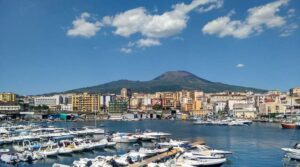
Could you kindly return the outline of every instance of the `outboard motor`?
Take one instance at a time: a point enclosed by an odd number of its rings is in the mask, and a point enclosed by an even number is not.
[[[86,165],[88,167],[92,166],[93,164],[93,162],[92,161],[88,161]]]

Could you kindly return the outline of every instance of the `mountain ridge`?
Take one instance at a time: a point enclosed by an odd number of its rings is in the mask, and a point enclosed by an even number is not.
[[[212,93],[226,91],[230,91],[234,92],[239,91],[250,91],[262,93],[260,92],[266,92],[266,90],[249,87],[239,86],[226,84],[219,82],[214,82],[201,78],[194,74],[187,71],[168,71],[151,80],[147,81],[135,81],[124,79],[113,81],[98,85],[75,89],[69,90],[61,93],[79,93],[83,92],[100,93],[119,93],[122,88],[130,88],[134,92],[139,92],[150,93],[168,91],[193,90],[198,90],[203,91],[207,93]]]

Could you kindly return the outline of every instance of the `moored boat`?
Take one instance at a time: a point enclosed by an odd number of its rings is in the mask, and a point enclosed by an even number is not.
[[[283,122],[285,123],[281,123],[282,128],[285,129],[295,129],[296,128],[296,124],[295,123],[287,122]]]

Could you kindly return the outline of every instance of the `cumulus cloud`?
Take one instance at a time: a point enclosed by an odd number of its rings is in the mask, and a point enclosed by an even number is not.
[[[246,66],[243,64],[237,64],[236,67],[238,68],[242,68]]]
[[[209,22],[201,29],[204,34],[214,35],[218,35],[219,37],[232,36],[236,38],[246,38],[253,34],[263,33],[264,29],[277,27],[281,27],[286,24],[286,18],[277,14],[280,10],[281,7],[287,4],[289,0],[277,0],[277,1],[269,3],[268,4],[248,9],[248,14],[247,18],[243,21],[239,20],[232,20],[231,15],[223,16]]]
[[[223,0],[218,0],[220,1],[216,1],[216,2],[211,4],[206,7],[201,7],[197,9],[198,12],[203,13],[208,12],[212,10],[217,9],[222,7],[224,2]]]
[[[79,36],[87,38],[89,38],[95,35],[99,31],[101,27],[101,23],[99,21],[91,22],[87,20],[91,17],[89,13],[85,12],[81,14],[81,16],[75,19],[72,24],[73,24],[73,27],[67,31],[67,35],[70,36]]]
[[[141,48],[155,46],[161,45],[160,41],[156,39],[147,38],[145,39],[141,39],[136,42],[136,45],[139,47],[143,47]]]
[[[189,19],[188,14],[189,12],[202,5],[217,4],[220,0],[194,0],[189,4],[180,3],[172,6],[172,10],[165,12],[161,14],[152,14],[148,12],[145,8],[141,7],[129,10],[114,16],[107,16],[103,18],[106,25],[109,25],[117,29],[114,32],[114,33],[121,36],[128,37],[135,33],[139,33],[146,37],[151,38],[160,38],[167,37],[175,35],[179,33],[186,28],[188,19]]]
[[[132,49],[130,48],[126,48],[124,47],[119,50],[122,52],[128,54],[132,53]]]

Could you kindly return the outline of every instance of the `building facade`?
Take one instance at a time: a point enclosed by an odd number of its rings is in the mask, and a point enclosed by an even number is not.
[[[127,112],[128,108],[128,101],[123,99],[118,99],[120,100],[114,100],[109,102],[109,106],[108,108],[109,114],[125,114],[123,113]]]
[[[91,94],[86,92],[84,93],[76,94],[72,96],[72,101],[73,111],[86,112],[91,112],[100,111],[100,95],[98,94]]]
[[[16,94],[12,93],[0,93],[0,102],[15,102],[16,100]]]

